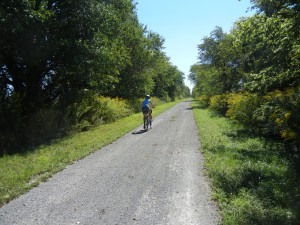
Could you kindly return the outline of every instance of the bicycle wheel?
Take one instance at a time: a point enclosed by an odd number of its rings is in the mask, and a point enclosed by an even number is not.
[[[144,118],[144,129],[147,130],[148,130],[148,117],[145,113]]]
[[[149,126],[149,116],[147,114],[146,119],[146,130],[148,130]]]

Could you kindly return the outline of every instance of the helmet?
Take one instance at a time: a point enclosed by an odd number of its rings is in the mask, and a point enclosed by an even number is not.
[[[146,98],[149,99],[150,99],[150,95],[146,95]]]

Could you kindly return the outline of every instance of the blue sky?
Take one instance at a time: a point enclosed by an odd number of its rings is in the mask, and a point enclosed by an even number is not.
[[[137,13],[140,23],[146,25],[148,29],[159,34],[165,38],[164,51],[169,58],[173,65],[177,66],[179,70],[183,72],[188,77],[190,66],[197,62],[198,51],[197,46],[205,36],[209,36],[216,26],[222,27],[224,32],[229,32],[235,22],[241,17],[245,17],[253,15],[255,11],[248,9],[251,7],[250,0],[172,0],[136,0],[137,4]],[[191,84],[186,80],[186,84],[191,88]]]

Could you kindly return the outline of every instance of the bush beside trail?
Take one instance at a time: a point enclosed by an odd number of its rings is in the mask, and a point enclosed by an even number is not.
[[[201,150],[205,158],[205,166],[208,174],[211,180],[214,192],[213,197],[218,203],[223,219],[221,224],[228,225],[246,225],[250,224],[261,225],[271,225],[275,224],[288,225],[294,225],[299,224],[300,218],[300,167],[299,158],[295,157],[293,145],[282,141],[263,137],[247,128],[239,123],[228,118],[221,116],[213,111],[199,107],[198,100],[193,107],[196,120],[198,124],[199,134],[202,146]]]
[[[144,99],[140,98],[133,100],[128,100],[120,98],[115,98],[95,95],[91,93],[85,93],[78,102],[66,107],[61,104],[54,105],[52,108],[44,108],[39,110],[28,119],[27,125],[22,127],[17,121],[12,121],[11,123],[14,129],[13,133],[11,129],[3,129],[0,136],[1,150],[0,155],[8,154],[19,153],[39,145],[48,143],[52,140],[74,133],[88,130],[99,125],[109,123],[128,116],[140,111],[142,100]],[[152,101],[155,106],[160,105],[167,102],[165,102],[156,97],[151,97]]]
[[[213,96],[209,98],[208,105],[209,108],[242,124],[248,128],[262,135],[275,138],[276,139],[280,139],[288,143],[294,144],[297,151],[299,152],[300,142],[300,85],[296,88],[290,88],[283,91],[278,90],[262,95],[246,92],[242,92],[218,95]],[[202,103],[205,96],[196,98]]]

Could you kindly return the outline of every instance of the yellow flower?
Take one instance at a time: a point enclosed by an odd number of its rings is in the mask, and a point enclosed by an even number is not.
[[[290,118],[291,114],[291,112],[288,112],[284,114],[284,117],[286,120]]]

